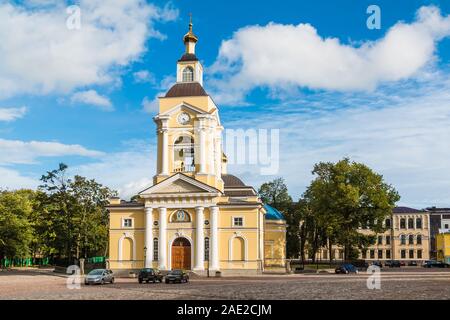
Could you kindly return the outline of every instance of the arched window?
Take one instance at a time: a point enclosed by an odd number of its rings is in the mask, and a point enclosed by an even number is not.
[[[418,229],[422,229],[422,218],[417,218],[416,221],[416,228]]]
[[[121,260],[129,261],[133,260],[133,240],[130,238],[127,237],[122,240],[122,258]]]
[[[209,261],[210,244],[210,241],[208,237],[205,237],[204,242],[204,259],[205,261]]]
[[[171,222],[190,222],[191,220],[189,213],[184,210],[178,210],[172,214],[171,218]]]
[[[154,261],[158,261],[159,251],[159,243],[158,238],[154,238],[153,241],[153,259]]]
[[[385,220],[385,224],[386,228],[391,228],[391,219],[389,218]]]
[[[414,227],[414,220],[413,218],[409,218],[408,221],[408,229],[413,229]]]
[[[405,245],[406,243],[406,235],[402,235],[400,236],[401,244],[401,245]]]
[[[195,171],[194,143],[194,138],[188,135],[184,135],[177,138],[174,143],[174,172],[191,172]]]
[[[417,244],[420,245],[422,244],[422,236],[421,235],[417,235],[416,240]]]
[[[189,67],[184,68],[182,74],[182,81],[185,82],[193,82],[194,80],[194,71],[192,67],[188,66]]]
[[[413,235],[409,235],[408,239],[409,237],[409,241],[408,241],[410,245],[413,245],[414,243],[414,236]]]
[[[406,220],[405,218],[401,218],[400,221],[400,227],[401,229],[405,229],[406,227]]]

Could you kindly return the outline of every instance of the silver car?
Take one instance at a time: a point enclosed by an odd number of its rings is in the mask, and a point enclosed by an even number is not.
[[[96,284],[104,284],[108,282],[110,283],[114,283],[114,276],[112,271],[111,270],[103,269],[95,269],[90,272],[89,272],[85,278],[85,285]]]

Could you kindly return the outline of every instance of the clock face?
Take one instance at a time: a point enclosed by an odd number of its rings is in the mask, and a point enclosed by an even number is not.
[[[183,125],[184,125],[188,123],[189,123],[190,119],[190,117],[188,113],[184,112],[180,113],[178,117],[178,122]]]

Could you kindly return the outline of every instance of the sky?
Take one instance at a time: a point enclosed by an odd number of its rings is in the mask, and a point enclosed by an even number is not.
[[[275,175],[261,175],[257,165],[231,165],[228,172],[240,176],[247,184],[255,186],[278,177],[284,177],[293,198],[298,199],[310,183],[314,164],[320,161],[337,161],[345,157],[368,165],[399,191],[402,200],[397,204],[418,208],[450,205],[450,1],[417,0],[379,1],[326,0],[306,1],[195,1],[89,0],[72,1],[40,0],[0,1],[0,189],[36,188],[42,175],[64,161],[72,173],[92,178],[118,191],[123,198],[128,198],[151,184],[155,173],[156,129],[152,119],[157,109],[157,100],[175,81],[176,62],[184,52],[182,37],[187,31],[190,12],[193,16],[194,31],[199,38],[196,51],[205,69],[204,87],[219,106],[222,124],[229,129],[278,129],[280,133],[279,170]],[[365,11],[372,3],[380,7],[381,29],[368,29],[366,22],[370,15]],[[80,26],[76,22],[73,4],[80,8]]]

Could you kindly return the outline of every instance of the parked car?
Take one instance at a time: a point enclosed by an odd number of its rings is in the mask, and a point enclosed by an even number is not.
[[[366,270],[368,268],[369,264],[364,260],[354,260],[356,261],[352,261],[351,264],[355,266],[357,269],[362,270]]]
[[[380,268],[384,267],[383,266],[382,263],[379,261],[375,261],[371,264]]]
[[[148,268],[144,268],[139,271],[138,278],[138,282],[143,284],[144,280],[147,283],[151,282],[150,281],[154,283],[158,281],[158,282],[162,282],[163,278],[163,276],[159,270],[158,269]]]
[[[358,269],[352,264],[342,264],[335,269],[335,273],[338,274],[342,273],[345,274],[354,273],[358,273]]]
[[[417,262],[415,261],[409,261],[408,264],[408,266],[418,266]]]
[[[183,270],[176,269],[169,272],[165,277],[165,283],[167,283],[174,282],[172,283],[179,282],[179,283],[186,282],[186,284],[189,280],[189,276],[188,273]]]
[[[85,285],[96,284],[104,284],[108,282],[112,284],[113,282],[114,284],[114,276],[112,271],[107,269],[95,269],[91,271],[90,271],[85,278]]]
[[[391,267],[391,268],[398,267],[398,268],[401,267],[401,262],[397,260],[390,260],[388,263],[387,261],[385,265]]]
[[[427,261],[423,266],[423,267],[428,268],[449,268],[450,266],[450,264],[438,261]]]
[[[404,261],[400,261],[400,266],[405,266],[406,265]]]

